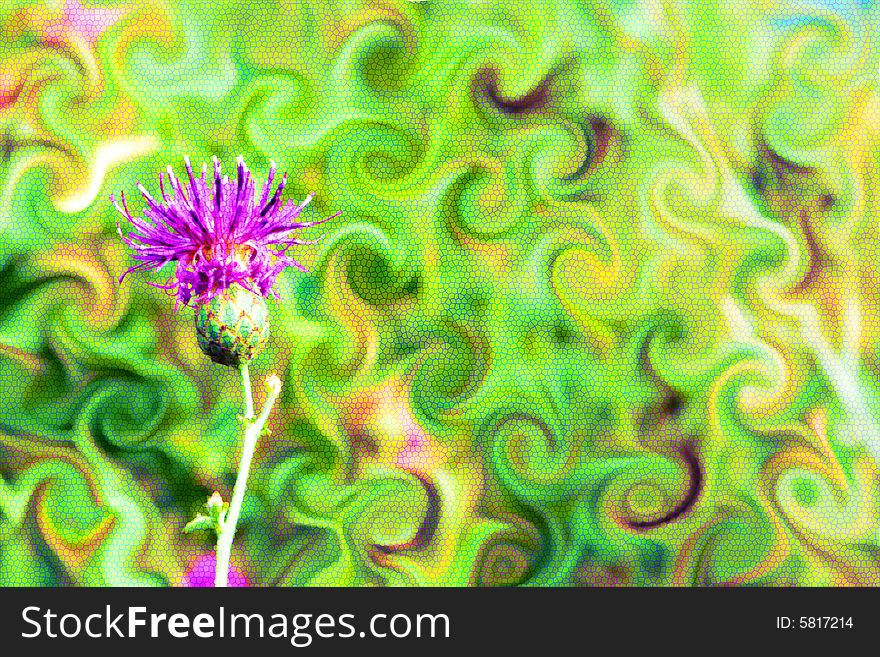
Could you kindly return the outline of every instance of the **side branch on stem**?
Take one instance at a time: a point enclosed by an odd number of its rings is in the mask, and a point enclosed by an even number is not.
[[[246,489],[249,472],[259,437],[264,433],[266,423],[281,389],[281,380],[275,375],[270,375],[266,381],[267,396],[258,417],[254,417],[253,399],[247,363],[240,366],[244,400],[244,414],[241,419],[244,426],[244,436],[242,454],[231,502],[218,532],[215,583],[216,587],[228,587],[229,564],[234,537]]]

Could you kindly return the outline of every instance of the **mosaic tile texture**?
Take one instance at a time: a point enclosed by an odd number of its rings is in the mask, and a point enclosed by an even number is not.
[[[158,195],[157,172],[218,159],[231,172],[239,154],[262,180],[273,161],[289,175],[286,197],[315,196],[303,219],[342,215],[302,233],[319,244],[290,251],[309,271],[286,270],[278,280],[269,343],[250,368],[256,380],[277,371],[285,385],[267,438],[259,446],[233,552],[237,585],[880,585],[880,297],[880,102],[878,74],[880,11],[874,2],[683,1],[134,0],[118,3],[1,1],[0,6],[0,585],[188,585],[207,579],[213,546],[209,534],[181,531],[214,489],[229,498],[238,462],[240,395],[235,371],[212,363],[198,349],[191,308],[176,309],[158,274],[120,275],[136,261],[119,237],[110,194],[127,189],[132,210],[143,208],[136,183]]]

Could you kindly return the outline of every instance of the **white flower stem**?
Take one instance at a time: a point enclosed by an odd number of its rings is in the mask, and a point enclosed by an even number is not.
[[[243,389],[244,407],[244,413],[243,417],[247,420],[253,419],[254,414],[252,389],[250,379],[248,363],[243,363],[239,369]]]
[[[229,564],[234,537],[247,485],[247,481],[256,446],[281,389],[281,383],[277,376],[272,375],[266,380],[267,393],[264,405],[258,417],[254,417],[253,399],[248,366],[244,363],[240,368],[244,400],[244,436],[242,454],[229,508],[221,525],[216,544],[216,558],[215,587],[228,587]]]

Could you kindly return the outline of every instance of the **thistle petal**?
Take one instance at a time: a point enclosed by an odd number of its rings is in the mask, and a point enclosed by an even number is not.
[[[297,221],[299,216],[312,199],[310,194],[298,205],[280,199],[288,181],[285,173],[273,191],[277,168],[273,160],[257,200],[255,181],[240,155],[236,161],[236,178],[234,182],[223,174],[219,158],[213,157],[212,183],[208,183],[208,165],[204,163],[197,178],[189,158],[183,158],[188,180],[185,188],[170,166],[158,176],[161,201],[153,197],[142,184],[136,185],[146,204],[141,218],[131,215],[124,192],[118,201],[112,194],[110,200],[131,228],[131,232],[124,233],[121,218],[117,223],[117,231],[125,244],[131,248],[138,263],[126,270],[120,281],[129,273],[149,269],[157,270],[172,262],[176,264],[176,273],[168,283],[150,285],[175,292],[176,306],[204,303],[237,285],[259,296],[278,296],[274,288],[278,276],[288,267],[307,270],[286,252],[293,246],[315,242],[293,237],[296,231],[322,223],[340,215],[314,221]],[[170,191],[166,187],[166,175]]]

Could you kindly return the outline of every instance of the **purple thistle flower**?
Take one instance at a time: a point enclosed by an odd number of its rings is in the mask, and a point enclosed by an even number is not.
[[[311,194],[298,205],[280,199],[287,180],[286,173],[273,193],[276,166],[272,161],[266,182],[255,204],[255,182],[240,155],[237,159],[237,178],[234,183],[222,174],[218,158],[213,157],[213,180],[209,183],[207,176],[207,165],[203,165],[200,177],[196,178],[188,158],[184,159],[189,181],[185,188],[168,166],[167,176],[172,195],[166,191],[165,176],[160,173],[161,203],[152,197],[141,184],[136,185],[147,203],[143,218],[132,217],[123,191],[120,204],[111,194],[110,199],[134,229],[125,235],[117,221],[117,229],[124,242],[134,250],[134,259],[140,261],[124,273],[119,282],[130,272],[150,269],[159,270],[171,262],[176,262],[176,274],[165,284],[150,283],[157,287],[174,291],[177,305],[202,304],[238,285],[260,297],[277,296],[274,286],[279,274],[290,266],[306,271],[287,251],[292,245],[315,243],[293,237],[294,231],[321,223],[339,215],[312,222],[296,221],[312,198]]]

